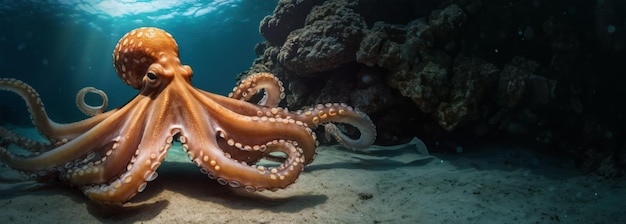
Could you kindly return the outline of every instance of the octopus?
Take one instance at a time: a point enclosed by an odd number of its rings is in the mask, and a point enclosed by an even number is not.
[[[369,147],[376,137],[375,127],[367,115],[345,104],[337,103],[321,104],[293,112],[278,106],[285,95],[282,82],[270,73],[255,73],[240,81],[228,97],[204,91],[192,85],[193,72],[190,66],[181,64],[177,44],[172,36],[164,30],[152,27],[143,27],[131,31],[123,36],[117,44],[112,55],[115,71],[124,83],[138,90],[138,94],[122,106],[106,111],[107,97],[104,92],[92,87],[87,87],[79,91],[76,97],[77,107],[89,117],[72,123],[58,123],[50,119],[37,92],[28,84],[12,78],[0,78],[0,90],[10,91],[22,97],[27,105],[33,124],[46,141],[39,141],[20,136],[5,128],[0,128],[0,161],[9,167],[37,180],[60,180],[81,190],[92,201],[105,204],[124,204],[146,188],[147,183],[157,178],[157,169],[162,163],[172,145],[178,144],[203,174],[223,185],[244,189],[251,192],[283,189],[294,183],[306,165],[313,161],[318,144],[314,129],[323,126],[327,137],[332,137],[347,148],[358,149]],[[103,104],[98,106],[89,105],[85,101],[85,94],[96,93],[102,98]],[[336,123],[355,127],[359,133],[357,137],[345,135]],[[259,164],[260,160],[275,161],[266,166]],[[254,96],[263,96],[258,102],[252,102]]]

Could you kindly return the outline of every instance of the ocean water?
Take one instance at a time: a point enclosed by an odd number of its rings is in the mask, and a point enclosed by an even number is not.
[[[39,93],[51,117],[60,122],[71,122],[85,117],[74,105],[76,91],[87,86],[93,86],[106,92],[110,101],[109,108],[120,106],[135,95],[137,91],[125,85],[117,76],[113,68],[111,55],[118,40],[126,33],[135,28],[149,26],[158,27],[171,33],[178,42],[181,62],[191,66],[194,72],[193,84],[198,88],[224,95],[229,93],[235,85],[237,74],[247,69],[255,57],[254,46],[263,40],[258,31],[259,21],[265,16],[271,14],[276,5],[276,1],[252,0],[227,0],[205,1],[194,0],[160,1],[82,1],[70,0],[48,1],[5,1],[0,2],[0,76],[20,79],[33,86]],[[21,124],[28,123],[28,116],[20,111],[8,111],[15,107],[25,109],[20,98],[3,91],[0,95],[0,117],[4,120],[10,119]],[[99,106],[99,98],[89,93],[88,102]]]

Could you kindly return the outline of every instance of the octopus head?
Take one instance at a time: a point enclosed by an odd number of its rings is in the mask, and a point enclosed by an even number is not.
[[[126,84],[131,86],[136,89],[140,89],[148,82],[153,82],[159,78],[163,79],[170,78],[177,74],[181,74],[186,75],[190,80],[191,74],[191,67],[181,65],[179,57],[178,46],[172,36],[164,30],[152,27],[141,27],[133,30],[126,34],[120,39],[115,48],[113,54],[113,65],[118,75]]]

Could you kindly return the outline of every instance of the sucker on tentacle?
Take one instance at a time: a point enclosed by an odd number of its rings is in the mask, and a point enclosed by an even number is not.
[[[305,111],[297,111],[295,119],[301,120],[301,121],[306,123],[311,127],[316,127],[319,125],[324,125],[325,127],[327,137],[332,136],[343,146],[350,149],[364,149],[370,146],[374,141],[376,137],[376,133],[374,125],[366,114],[344,104],[334,103],[328,103],[324,104],[319,104]],[[342,133],[332,122],[342,123],[351,125],[358,129],[360,133],[360,137],[357,139],[353,139]]]
[[[235,87],[229,97],[248,101],[253,94],[263,89],[268,91],[281,92],[278,98],[276,93],[263,96],[271,101],[271,106],[263,108],[250,108],[244,109],[240,106],[238,112],[251,116],[256,112],[256,116],[262,116],[291,119],[293,117],[298,120],[304,122],[314,129],[319,125],[324,125],[327,139],[331,136],[344,147],[355,150],[369,147],[373,142],[376,136],[375,127],[367,115],[344,104],[333,103],[319,104],[314,107],[306,111],[297,111],[296,115],[292,114],[285,108],[281,108],[277,107],[280,100],[284,98],[284,89],[281,82],[273,75],[269,73],[258,73],[252,75],[241,81],[241,84]],[[358,129],[361,135],[358,139],[352,139],[340,131],[333,122],[343,123],[351,125]],[[258,82],[264,82],[266,85],[257,85]],[[258,104],[264,106],[263,102]]]
[[[146,131],[146,122],[142,122],[143,116],[146,112],[148,103],[144,100],[134,106],[129,118],[125,120],[119,133],[132,133],[135,135],[119,135],[115,137],[98,149],[96,151],[98,156],[96,160],[86,166],[74,166],[74,169],[69,170],[62,178],[73,185],[96,184],[104,184],[109,180],[117,177],[123,171],[130,170],[129,166],[133,156],[138,155],[138,148],[141,138]]]
[[[172,137],[179,131],[175,130],[160,146],[154,147],[155,145],[150,144],[151,147],[140,146],[131,157],[130,161],[124,168],[124,172],[113,180],[107,183],[101,183],[91,186],[84,186],[82,189],[85,195],[91,199],[102,203],[113,204],[120,204],[127,201],[138,193],[142,192],[146,187],[148,182],[153,181],[158,175],[156,171],[161,164],[172,144],[173,139]]]
[[[298,147],[291,141],[279,140],[274,140],[265,144],[260,149],[267,153],[276,152],[281,152],[287,155],[287,159],[277,167],[268,167],[252,165],[239,161],[227,153],[217,153],[210,148],[196,148],[189,146],[183,146],[190,152],[190,157],[194,163],[201,168],[201,172],[205,174],[211,179],[216,179],[221,185],[228,185],[232,187],[242,187],[248,191],[260,191],[268,189],[274,191],[291,185],[299,175],[305,164],[305,159],[302,153],[302,148]]]
[[[268,107],[277,107],[280,101],[285,98],[283,83],[277,78],[273,74],[267,73],[257,73],[251,75],[245,79],[240,81],[239,85],[233,88],[233,92],[231,92],[228,96],[232,98],[241,100],[248,101],[257,93],[262,90],[264,90],[265,94],[262,99],[257,104]]]
[[[7,145],[13,144],[30,152],[35,153],[48,151],[52,149],[56,146],[48,142],[39,142],[22,136],[18,136],[18,135],[0,126],[0,137],[7,146],[5,148],[9,146]]]

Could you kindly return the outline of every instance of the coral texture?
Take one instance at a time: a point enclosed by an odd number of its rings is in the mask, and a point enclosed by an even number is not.
[[[380,133],[377,139],[378,144],[397,143],[408,140],[417,135],[428,143],[433,150],[454,150],[457,146],[488,139],[492,140],[509,139],[570,154],[579,161],[580,169],[608,176],[620,175],[626,164],[626,143],[615,136],[625,136],[624,117],[615,116],[625,110],[621,103],[626,95],[622,87],[626,82],[624,66],[620,66],[626,58],[624,39],[624,14],[619,12],[626,4],[616,0],[563,2],[555,1],[524,1],[513,4],[492,0],[437,1],[433,0],[398,0],[391,4],[387,1],[328,0],[324,1],[280,1],[274,13],[261,22],[261,33],[267,41],[259,44],[255,50],[259,56],[248,71],[241,73],[242,78],[254,72],[273,72],[286,82],[286,103],[291,107],[304,107],[325,101],[344,101],[370,113]]]
[[[357,6],[356,2],[330,1],[326,1],[324,4],[314,7],[305,19],[304,27],[294,30],[289,34],[278,55],[278,62],[282,64],[287,68],[293,71],[298,71],[298,74],[308,74],[332,70],[347,62],[354,61],[355,53],[357,49],[362,35],[362,30],[367,26],[359,14],[355,12],[353,8]]]

